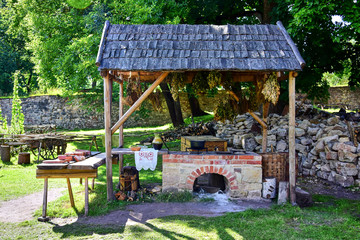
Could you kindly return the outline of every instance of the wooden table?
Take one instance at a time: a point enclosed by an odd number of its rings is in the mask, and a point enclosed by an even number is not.
[[[123,155],[131,154],[129,155],[131,155],[135,153],[135,151],[133,151],[129,148],[113,148],[111,152],[113,156],[114,155],[119,155],[119,179],[122,172],[124,163]],[[170,152],[167,150],[160,150],[159,149],[158,154],[162,155],[163,154],[167,154]],[[146,150],[145,148],[144,150]]]
[[[202,135],[198,136],[182,136],[181,139],[181,151],[194,151],[190,149],[189,149],[191,145],[190,141],[205,141],[205,146],[204,146],[207,150],[208,151],[227,151],[227,141],[223,139],[209,135]]]
[[[92,152],[92,157],[82,161],[70,164],[64,163],[59,164],[49,163],[42,163],[37,166],[36,174],[36,178],[44,178],[44,190],[43,203],[42,216],[37,219],[40,221],[47,221],[50,219],[46,217],[47,205],[48,181],[49,178],[67,178],[67,185],[69,193],[71,205],[73,207],[75,207],[73,195],[70,180],[70,178],[85,178],[85,216],[89,215],[88,214],[89,199],[88,196],[88,178],[97,178],[97,168],[105,163],[106,153]]]

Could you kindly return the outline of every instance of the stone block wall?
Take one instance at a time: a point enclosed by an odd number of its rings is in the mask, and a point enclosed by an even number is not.
[[[74,100],[71,102],[66,98],[58,96],[34,96],[36,97],[22,98],[22,108],[25,118],[25,125],[56,125],[57,128],[68,129],[96,129],[104,127],[104,118],[102,108],[100,112],[96,111],[95,108],[86,107],[79,101]],[[143,104],[145,107],[146,115],[134,114],[125,122],[124,126],[127,127],[142,126],[161,125],[171,123],[171,121],[165,100],[161,97],[161,103],[162,107],[161,111],[154,111],[149,101],[145,101]],[[205,96],[200,96],[199,99],[200,104],[203,110],[212,112],[221,96],[221,94],[213,98],[209,98]],[[9,99],[0,99],[0,108],[1,106],[3,116],[8,119],[10,125],[12,103],[12,99],[8,98]],[[181,94],[180,97],[181,105],[184,118],[191,116],[191,113],[186,94]],[[118,102],[113,102],[112,109],[112,123],[114,124],[118,119]],[[125,112],[129,107],[124,106]],[[91,106],[91,104],[86,105]]]
[[[225,155],[203,154],[192,154],[184,153],[182,154],[173,154],[163,155],[163,181],[162,186],[164,191],[173,188],[181,190],[188,190],[192,191],[195,180],[200,176],[207,173],[213,173],[221,175],[225,177],[227,184],[227,192],[230,196],[251,199],[258,199],[261,197],[262,183],[262,158],[259,154],[251,153],[244,155]]]
[[[351,140],[347,124],[345,121],[341,121],[338,116],[323,116],[319,114],[309,119],[296,118],[295,138],[296,144],[295,146],[299,161],[299,173],[306,176],[313,176],[333,182],[344,187],[348,187],[353,185],[360,186],[360,144],[356,146]],[[227,121],[217,124],[217,137],[225,139],[236,148],[242,149],[245,151],[261,152],[262,135],[260,125],[248,114],[239,115],[232,121]],[[267,151],[284,152],[288,152],[288,116],[281,116],[274,114],[270,114],[268,120]],[[360,127],[358,122],[349,122],[349,124],[356,128]]]
[[[350,87],[331,87],[329,90],[330,98],[326,104],[330,105],[331,106],[341,106],[346,107],[350,109],[360,109],[360,99],[359,97],[360,93],[360,89],[351,90]]]

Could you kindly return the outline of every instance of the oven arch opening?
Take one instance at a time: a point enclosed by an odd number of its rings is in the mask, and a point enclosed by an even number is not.
[[[223,193],[227,193],[229,190],[229,183],[228,179],[224,176],[216,173],[205,173],[196,178],[193,185],[193,192],[215,193],[221,190]]]

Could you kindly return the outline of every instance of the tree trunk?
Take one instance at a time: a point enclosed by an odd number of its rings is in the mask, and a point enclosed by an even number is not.
[[[180,102],[179,100],[177,101],[174,100],[171,93],[167,83],[162,82],[164,83],[160,83],[160,87],[161,89],[167,105],[172,122],[175,128],[176,127],[177,127],[184,124],[181,111]]]
[[[188,99],[188,101],[190,106],[191,112],[193,117],[204,116],[209,114],[205,112],[200,108],[200,104],[197,98],[192,94],[187,93]]]
[[[174,103],[175,112],[176,116],[176,124],[174,124],[174,127],[178,127],[179,126],[184,125],[184,122],[181,109],[180,98],[178,97]]]

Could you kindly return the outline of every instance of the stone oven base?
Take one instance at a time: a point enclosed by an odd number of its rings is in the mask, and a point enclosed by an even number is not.
[[[192,191],[195,180],[200,176],[207,173],[212,173],[222,175],[226,179],[227,185],[226,192],[232,197],[236,197],[252,199],[261,199],[262,181],[262,158],[259,154],[252,153],[240,155],[222,155],[206,153],[202,154],[191,154],[184,152],[176,154],[169,154],[163,155],[163,191],[166,191],[170,189],[184,190],[188,190]]]

